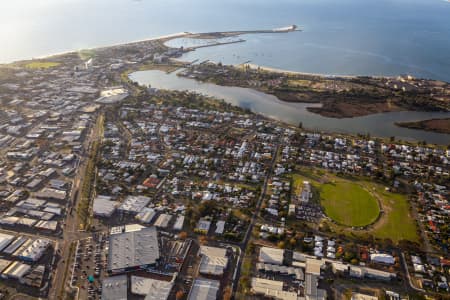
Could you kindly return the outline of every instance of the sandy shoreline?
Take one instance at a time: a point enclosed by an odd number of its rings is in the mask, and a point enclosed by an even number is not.
[[[69,50],[35,57],[24,59],[17,60],[3,63],[0,63],[0,65],[6,65],[24,61],[48,59],[57,56],[65,55],[71,53],[83,51],[88,50],[92,50],[108,48],[117,47],[121,46],[147,42],[161,40],[159,41],[163,41],[186,36],[193,34],[189,32],[181,32],[177,33],[171,34],[151,38],[143,39],[127,42],[115,44],[85,48]]]
[[[389,76],[367,75],[349,75],[333,74],[317,73],[294,71],[271,67],[260,65],[249,63],[245,64],[240,64],[235,66],[237,66],[248,65],[251,69],[255,69],[259,68],[262,70],[269,72],[279,73],[291,75],[300,75],[315,76],[319,77],[338,78],[346,78],[350,79],[365,76],[373,78],[393,78],[396,76]]]
[[[314,73],[295,71],[287,70],[276,68],[259,65],[250,63],[246,64],[243,65],[247,65],[252,69],[256,69],[260,68],[262,70],[270,72],[287,74],[296,75],[307,75],[311,76],[328,77],[336,77],[353,78],[358,76],[350,75],[334,75],[328,74]]]
[[[7,65],[25,61],[36,60],[49,59],[53,57],[64,55],[71,53],[89,50],[93,50],[117,47],[155,41],[160,41],[164,43],[173,39],[185,37],[189,38],[196,35],[207,35],[220,33],[225,34],[230,33],[230,31],[225,31],[223,32],[209,32],[201,33],[181,32],[150,38],[115,44],[70,50],[36,57],[9,62],[0,63],[0,65]],[[394,76],[365,75],[350,75],[332,74],[316,73],[297,71],[287,70],[283,69],[248,63],[247,64],[250,68],[255,69],[259,68],[265,71],[290,75],[301,75],[334,78],[347,78],[349,79],[364,76],[375,78],[394,78]],[[236,67],[245,64],[235,64]],[[233,31],[235,34],[241,31]],[[214,61],[208,60],[212,63]],[[166,47],[171,48],[166,45]]]

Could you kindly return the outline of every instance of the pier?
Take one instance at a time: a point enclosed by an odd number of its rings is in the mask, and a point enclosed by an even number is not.
[[[244,39],[240,39],[238,40],[231,41],[225,42],[219,42],[208,44],[196,46],[185,48],[184,50],[188,52],[189,51],[193,51],[197,49],[202,48],[210,47],[223,45],[232,44],[245,42],[245,40]]]

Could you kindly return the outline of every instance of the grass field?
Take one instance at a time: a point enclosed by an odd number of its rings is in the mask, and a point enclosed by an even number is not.
[[[317,172],[310,169],[301,169],[299,174],[293,174],[293,193],[300,193],[303,180],[308,180],[312,184],[314,193],[313,200],[319,202],[326,209],[326,214],[338,221],[341,225],[326,221],[332,230],[337,233],[359,235],[363,236],[369,234],[376,238],[384,239],[389,238],[395,243],[401,240],[419,241],[416,224],[414,219],[410,213],[408,200],[406,195],[386,191],[383,185],[361,178],[345,179],[328,172]],[[348,215],[354,216],[353,222],[357,222],[360,218],[358,214],[364,215],[364,219],[368,220],[372,219],[377,221],[364,230],[352,230],[346,222],[339,222],[339,218],[346,220]],[[373,201],[363,203],[357,203],[358,208],[352,207],[351,203],[357,199],[363,199],[367,198],[367,193]],[[378,220],[376,219],[380,211],[379,202],[383,211]],[[341,197],[341,195],[348,196],[350,192],[351,197]],[[371,209],[374,204],[377,207]],[[330,182],[335,183],[334,187]],[[350,225],[353,226],[362,226],[360,225]],[[366,210],[362,209],[364,206]]]
[[[362,227],[373,223],[377,218],[380,212],[380,209],[377,200],[367,191],[356,183],[343,180],[325,184],[320,187],[320,194],[321,204],[325,211],[326,215],[341,225],[348,226]]]
[[[55,67],[60,65],[60,63],[59,62],[41,61],[34,61],[25,65],[26,68],[33,69],[46,69]]]
[[[410,214],[408,201],[405,195],[398,194],[385,191],[383,188],[379,186],[375,188],[377,193],[381,196],[382,203],[385,208],[385,218],[380,222],[379,226],[374,228],[373,235],[380,238],[388,238],[396,242],[403,239],[414,241],[418,241],[417,227],[415,221]]]

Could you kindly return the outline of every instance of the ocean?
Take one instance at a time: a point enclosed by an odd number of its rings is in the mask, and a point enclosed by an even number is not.
[[[375,1],[353,0],[240,0],[192,0],[188,1],[174,0],[159,1],[155,0],[15,0],[0,3],[0,39],[5,46],[0,47],[0,62],[8,62],[74,50],[103,46],[150,38],[183,31],[200,32],[239,30],[269,29],[295,24],[304,31],[286,34],[245,35],[245,43],[202,49],[188,54],[187,59],[205,58],[226,63],[241,63],[246,61],[271,67],[311,73],[355,75],[387,75],[410,74],[420,77],[450,81],[450,3],[442,0],[383,0]]]

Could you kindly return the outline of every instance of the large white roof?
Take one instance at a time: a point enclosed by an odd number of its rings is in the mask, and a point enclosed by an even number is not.
[[[145,296],[145,300],[164,300],[168,298],[173,286],[173,282],[171,282],[142,277],[136,276],[131,276],[131,292],[138,295]]]
[[[95,215],[104,216],[111,216],[114,212],[118,204],[117,202],[109,200],[106,198],[102,197],[98,197],[94,199],[93,206],[93,211]]]
[[[126,300],[127,298],[128,279],[126,275],[119,275],[121,276],[106,277],[102,282],[102,295],[101,300]]]
[[[203,246],[200,247],[200,253],[202,257],[200,265],[200,273],[203,274],[218,275],[222,275],[224,271],[228,264],[228,258],[226,255],[226,249],[222,248]]]
[[[0,251],[2,250],[11,243],[14,238],[14,236],[12,235],[0,233]]]
[[[149,203],[151,199],[147,197],[143,196],[128,196],[122,204],[120,205],[119,210],[126,212],[133,213],[138,213]]]
[[[141,266],[154,264],[160,257],[158,240],[156,228],[154,227],[148,227],[137,231],[121,233],[122,234],[115,234],[110,236],[110,242],[108,260],[108,270],[114,270],[131,268]]]
[[[265,263],[280,265],[283,265],[284,251],[283,249],[279,249],[267,247],[261,247],[260,250],[259,261]]]
[[[220,286],[220,282],[215,280],[203,279],[195,279],[188,298],[190,300],[216,300],[217,298],[217,294],[219,290]]]

